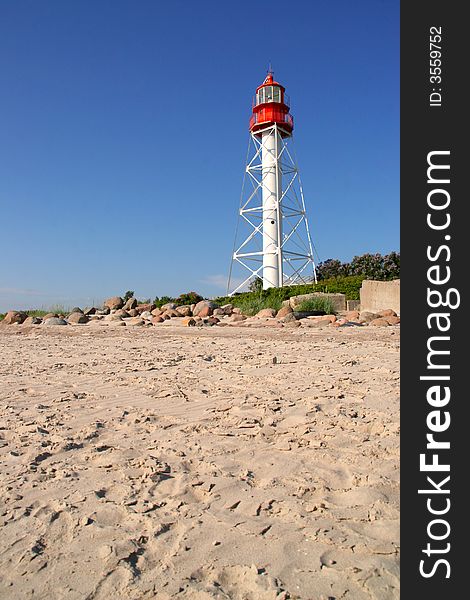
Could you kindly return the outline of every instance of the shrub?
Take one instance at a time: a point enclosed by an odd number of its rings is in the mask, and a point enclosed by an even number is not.
[[[320,263],[317,267],[317,276],[319,280],[334,278],[353,276],[361,276],[365,278],[379,280],[388,280],[400,277],[400,254],[396,252],[392,252],[386,255],[382,255],[378,253],[374,254],[367,253],[363,255],[354,257],[350,263],[343,263],[336,259],[329,259]]]
[[[126,303],[129,299],[134,297],[134,293],[136,292],[132,291],[128,290],[129,291],[126,291],[123,297],[124,303]]]
[[[187,305],[196,304],[204,298],[194,291],[189,291],[191,292],[181,294],[178,298],[173,301],[179,306]]]
[[[161,298],[157,297],[155,298],[154,303],[158,308],[159,308],[165,304],[176,301],[174,300],[176,299],[166,296],[162,296]]]
[[[328,298],[317,297],[303,301],[297,306],[296,310],[300,312],[317,312],[325,314],[336,314],[332,301]]]

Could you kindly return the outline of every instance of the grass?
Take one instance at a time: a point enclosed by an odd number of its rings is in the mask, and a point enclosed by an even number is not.
[[[277,311],[281,308],[283,299],[279,296],[273,295],[266,297],[265,295],[257,293],[253,293],[237,302],[236,306],[240,308],[243,314],[248,316],[252,316],[256,314],[261,310],[267,308],[271,308]]]
[[[301,303],[296,307],[296,311],[301,312],[320,312],[326,314],[335,314],[336,312],[333,304],[330,299],[318,297],[306,300]]]

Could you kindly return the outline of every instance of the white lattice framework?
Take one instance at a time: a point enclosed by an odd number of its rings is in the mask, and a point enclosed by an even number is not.
[[[262,158],[263,154],[263,140],[268,138],[260,134],[268,132],[276,136],[277,155],[275,165],[277,180],[282,182],[282,187],[276,203],[277,221],[280,225],[280,234],[277,238],[275,252],[278,256],[281,275],[280,280],[283,286],[317,281],[313,250],[306,211],[302,185],[294,154],[289,148],[293,138],[276,124],[250,134],[247,158],[247,164],[242,189],[237,228],[229,276],[228,287],[229,295],[245,290],[251,281],[263,275],[263,199],[262,195],[264,182]],[[237,272],[244,273],[241,284]],[[237,282],[232,290],[232,279]]]

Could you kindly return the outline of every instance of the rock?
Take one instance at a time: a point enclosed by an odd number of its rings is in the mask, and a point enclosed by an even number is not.
[[[175,309],[174,309],[177,314],[182,317],[186,317],[191,316],[191,309],[189,305],[182,305],[184,306],[180,306]]]
[[[119,315],[113,314],[109,314],[104,317],[104,320],[109,322],[118,321],[122,321],[122,317]]]
[[[136,310],[137,310],[139,314],[141,314],[146,311],[150,312],[156,308],[155,304],[151,303],[148,303],[144,304],[139,304],[136,306]]]
[[[288,305],[286,306],[282,306],[281,308],[278,312],[276,316],[278,317],[276,318],[283,318],[290,314],[293,314],[293,309]]]
[[[173,310],[177,308],[177,305],[174,303],[170,302],[165,304],[160,307],[163,312],[164,312],[167,310]]]
[[[126,318],[130,316],[128,312],[124,309],[118,309],[114,311],[113,310],[113,314],[117,316],[119,316],[123,318]]]
[[[257,319],[258,318],[273,318],[276,316],[276,312],[274,309],[270,308],[266,308],[261,310],[256,314]]]
[[[141,318],[145,320],[151,320],[153,316],[150,311],[143,311],[140,315]]]
[[[196,304],[192,312],[194,316],[198,316],[202,318],[210,316],[213,314],[213,310],[218,307],[214,302],[207,300],[202,300]]]
[[[284,321],[285,327],[296,328],[296,327],[300,327],[301,325],[300,321],[297,321],[294,317],[294,320],[286,322],[284,319]]]
[[[110,309],[110,310],[115,309],[119,309],[123,307],[124,303],[123,299],[120,297],[112,297],[108,299],[104,302],[104,306]]]
[[[42,319],[38,317],[30,316],[24,320],[22,324],[25,325],[37,325],[42,323]]]
[[[213,316],[212,316],[208,318],[207,319],[207,324],[212,325],[210,326],[217,325],[220,321],[217,317]]]
[[[67,318],[68,323],[71,324],[84,324],[88,323],[89,319],[88,316],[87,316],[80,312],[72,312]]]
[[[128,311],[137,307],[137,299],[133,297],[130,297],[125,303],[123,308]]]
[[[238,307],[234,307],[232,311],[233,314],[242,314],[242,310]]]
[[[297,322],[297,320],[291,308],[291,311],[286,314],[284,315],[286,316],[281,317],[282,322],[286,324],[288,323]],[[278,313],[278,317],[279,319],[279,315]]]
[[[163,320],[168,320],[172,318],[165,312],[163,314],[162,312],[161,318],[162,316]]]
[[[47,326],[64,325],[68,325],[67,321],[61,318],[57,317],[51,317],[44,320],[44,325]]]
[[[52,318],[57,318],[59,315],[56,313],[48,313],[42,317],[44,323],[46,319]]]
[[[96,308],[92,307],[86,307],[83,312],[84,312],[84,314],[88,316],[92,315],[96,313]]]
[[[395,311],[391,309],[384,309],[386,310],[382,310],[377,313],[380,317],[396,317],[397,315]]]
[[[213,311],[213,315],[216,316],[225,316],[224,310],[221,308],[215,308]]]
[[[359,311],[355,310],[351,311],[347,311],[345,317],[350,321],[358,320],[360,316],[360,315]]]
[[[233,304],[229,304],[231,303],[219,307],[224,311],[224,314],[229,316],[233,313],[234,309]]]
[[[387,320],[383,318],[378,318],[371,320],[369,323],[369,325],[374,326],[389,326],[389,324]]]
[[[390,324],[388,325],[396,325],[400,323],[400,318],[396,316],[387,316],[383,318]]]
[[[328,327],[331,321],[328,319],[318,319],[306,318],[302,318],[299,322],[301,323],[303,327]]]
[[[359,320],[362,322],[368,322],[368,323],[375,319],[380,318],[378,314],[369,312],[367,311],[361,311]]]
[[[153,316],[151,322],[155,325],[163,322],[166,320],[161,316],[155,316],[154,318]]]
[[[167,309],[164,314],[170,318],[178,317],[182,317],[181,316],[176,310],[172,309]]]
[[[127,311],[129,317],[135,317],[139,315],[138,310],[134,308]]]
[[[151,311],[151,314],[156,317],[161,315],[164,311],[163,312],[160,308],[156,308]]]
[[[130,318],[127,322],[127,325],[134,326],[141,326],[145,325],[145,320],[140,317],[132,317],[134,318]]]
[[[185,317],[181,319],[180,323],[184,326],[191,327],[189,326],[194,326],[196,325],[196,321],[194,318],[190,317]]]
[[[20,311],[9,311],[5,316],[2,322],[5,324],[16,324],[16,323],[20,324],[24,322],[28,316],[26,312]]]
[[[78,307],[75,307],[70,310],[70,314],[75,313],[77,313],[84,314],[82,310]]]
[[[102,308],[104,309],[97,309],[95,310],[95,314],[100,315],[105,315],[110,314],[110,309],[106,307]]]
[[[244,315],[237,313],[234,312],[230,317],[229,316],[228,322],[241,322],[247,320],[247,317]]]

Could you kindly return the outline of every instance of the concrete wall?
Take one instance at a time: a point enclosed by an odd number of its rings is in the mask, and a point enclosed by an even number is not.
[[[386,309],[391,309],[400,315],[400,279],[389,281],[363,280],[360,292],[360,305],[361,311],[375,312]]]

